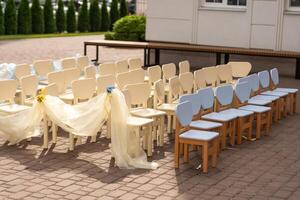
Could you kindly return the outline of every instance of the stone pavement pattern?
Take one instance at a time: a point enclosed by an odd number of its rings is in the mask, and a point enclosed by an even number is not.
[[[178,170],[174,169],[173,158],[173,134],[166,135],[164,148],[156,148],[152,159],[160,164],[159,169],[151,171],[139,169],[131,170],[120,169],[115,167],[110,155],[109,142],[105,137],[105,126],[96,143],[91,143],[85,137],[82,145],[76,147],[73,152],[68,152],[68,134],[59,130],[57,145],[53,145],[47,150],[42,149],[42,138],[35,138],[30,142],[24,142],[16,146],[8,146],[0,137],[0,199],[121,199],[125,200],[136,199],[269,199],[283,199],[300,200],[300,115],[289,116],[278,123],[273,125],[269,136],[254,142],[244,141],[242,145],[224,151],[219,155],[217,169],[209,168],[209,174],[203,174],[196,168],[200,163],[200,156],[197,152],[191,153],[191,160],[189,164],[181,164]],[[84,39],[74,38],[74,45],[60,43],[61,49],[55,51],[47,46],[37,46],[35,51],[30,52],[26,50],[26,44],[21,43],[18,55],[23,50],[25,55],[20,62],[29,62],[35,58],[36,54],[42,55],[41,51],[45,51],[51,57],[61,57],[73,55],[83,47],[76,44],[75,40],[79,42]],[[0,63],[5,56],[15,62],[19,59],[12,50],[3,53],[3,42],[0,42]],[[126,57],[130,54],[141,53],[140,50],[119,50],[111,49],[106,53],[115,52],[117,57]],[[290,78],[283,78],[281,84],[288,87],[300,87],[300,81],[296,81]],[[6,49],[10,49],[8,44],[15,45],[15,41],[8,41]],[[299,112],[300,102],[298,97],[298,114]]]

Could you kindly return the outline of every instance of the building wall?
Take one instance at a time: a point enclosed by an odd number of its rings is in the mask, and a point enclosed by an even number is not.
[[[208,8],[203,6],[202,0],[151,0],[147,2],[147,9],[146,13],[147,17],[146,36],[146,40],[158,41],[179,42],[195,44],[236,47],[269,49],[295,51],[300,51],[300,12],[286,12],[286,0],[248,0],[246,8]]]

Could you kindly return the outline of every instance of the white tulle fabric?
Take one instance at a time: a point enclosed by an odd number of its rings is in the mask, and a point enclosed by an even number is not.
[[[99,95],[86,102],[75,105],[70,105],[66,104],[57,97],[47,95],[42,103],[36,102],[32,108],[13,115],[5,116],[0,116],[0,134],[12,144],[19,142],[27,138],[38,136],[40,135],[40,124],[43,117],[46,114],[51,121],[66,131],[79,136],[93,136],[99,131],[108,118],[109,114],[111,114],[111,151],[112,155],[115,159],[115,162],[118,167],[127,169],[136,168],[155,169],[158,167],[157,163],[147,161],[147,156],[139,144],[139,140],[127,125],[127,120],[130,115],[123,95],[119,90],[114,89],[111,94],[105,93]]]

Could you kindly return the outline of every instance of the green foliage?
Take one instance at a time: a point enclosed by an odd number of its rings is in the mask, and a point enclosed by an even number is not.
[[[114,40],[114,33],[112,32],[106,32],[104,36],[105,38],[105,40]]]
[[[127,4],[126,0],[120,0],[120,16],[121,18],[127,16],[128,15],[128,11]]]
[[[114,29],[113,28],[113,25],[120,17],[118,6],[118,0],[112,0],[110,11],[110,19],[111,23],[110,30]]]
[[[14,0],[8,0],[5,9],[4,19],[5,25],[5,33],[9,35],[18,33],[17,32],[17,21],[16,10]]]
[[[31,15],[30,11],[29,4],[28,0],[21,0],[21,2],[19,6],[18,13],[18,33],[21,34],[27,34],[31,33]]]
[[[83,0],[83,4],[80,9],[78,19],[78,30],[81,32],[87,32],[89,28],[89,16],[88,11],[87,0]]]
[[[69,3],[67,13],[67,30],[70,34],[71,33],[76,31],[76,23],[75,8],[74,1],[72,0]]]
[[[44,32],[43,12],[39,2],[39,0],[33,0],[32,3],[31,9],[32,27],[32,32],[36,34],[40,34]]]
[[[101,31],[108,31],[110,28],[110,22],[109,15],[108,13],[106,0],[103,0],[101,8]]]
[[[53,11],[52,1],[50,0],[46,0],[44,7],[44,21],[45,33],[54,33],[56,29],[55,24],[54,16]]]
[[[92,0],[90,7],[89,18],[90,25],[89,28],[90,26],[90,31],[94,32],[99,31],[100,31],[101,25],[101,19],[100,10],[98,2],[98,0]]]
[[[145,40],[145,27],[146,19],[144,16],[130,15],[132,16],[127,16],[120,19],[114,24],[113,33],[113,34],[110,33],[105,35],[105,39],[124,40],[137,41],[141,41]]]
[[[58,3],[58,8],[56,12],[56,27],[58,32],[60,32],[60,33],[65,31],[66,27],[66,22],[65,18],[64,5],[62,0],[59,0]]]
[[[0,35],[6,34],[5,33],[4,18],[2,7],[1,3],[0,6]]]

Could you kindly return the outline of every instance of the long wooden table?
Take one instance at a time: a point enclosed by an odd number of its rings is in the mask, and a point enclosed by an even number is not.
[[[197,52],[216,53],[216,65],[221,64],[222,57],[224,54],[224,63],[229,62],[231,54],[242,55],[258,56],[275,57],[289,58],[296,59],[296,65],[295,78],[300,80],[300,52],[284,51],[277,51],[266,49],[256,49],[242,48],[228,47],[214,46],[200,45],[180,43],[158,42],[144,42],[124,41],[102,40],[92,40],[84,42],[84,55],[87,55],[87,46],[96,46],[96,55],[93,61],[98,62],[99,60],[99,47],[101,46],[117,48],[137,48],[144,49],[144,65],[147,66],[153,65],[160,64],[160,50],[186,51]],[[151,53],[152,49],[154,52],[154,63],[151,63]]]

